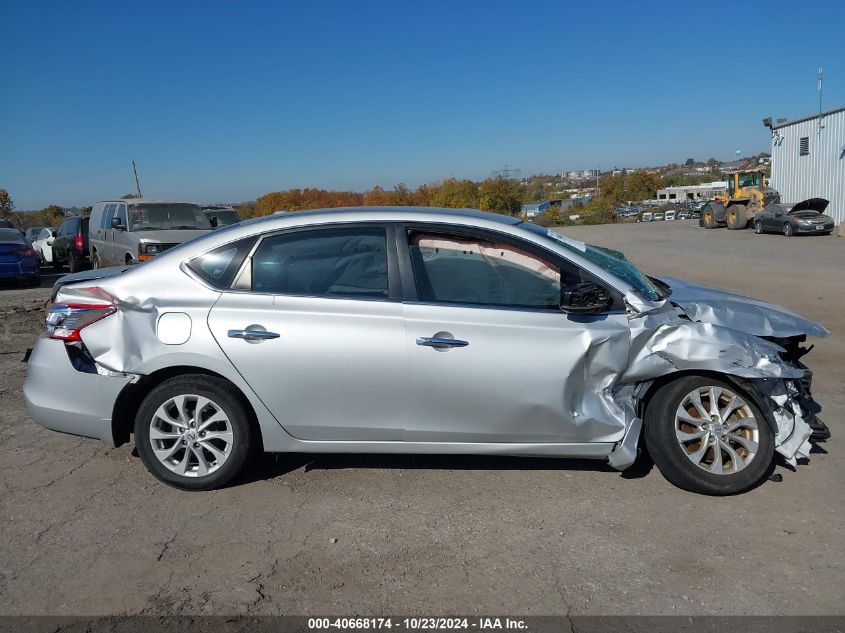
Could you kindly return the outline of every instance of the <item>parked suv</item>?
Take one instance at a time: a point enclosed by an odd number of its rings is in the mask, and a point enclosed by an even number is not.
[[[52,265],[57,270],[61,270],[66,262],[71,273],[90,268],[90,261],[88,257],[89,249],[89,217],[73,216],[65,219],[59,226],[52,244]]]
[[[138,199],[100,201],[94,205],[91,216],[92,234],[90,248],[90,257],[95,268],[136,264],[147,260],[172,247],[211,231],[212,225],[199,206],[192,203]]]

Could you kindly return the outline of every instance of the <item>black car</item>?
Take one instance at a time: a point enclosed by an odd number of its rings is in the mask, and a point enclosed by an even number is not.
[[[834,220],[823,213],[830,202],[824,198],[812,198],[793,205],[778,203],[769,205],[760,212],[753,221],[755,233],[760,234],[767,232],[777,232],[787,236],[799,234],[830,234],[834,228]]]
[[[90,268],[89,249],[89,217],[73,216],[65,219],[59,226],[52,247],[52,261],[54,269],[61,270],[66,262],[71,273],[76,272]]]

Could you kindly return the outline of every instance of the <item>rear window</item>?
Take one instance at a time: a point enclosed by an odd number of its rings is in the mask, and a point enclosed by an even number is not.
[[[0,241],[5,242],[23,242],[24,238],[22,233],[15,229],[4,228],[0,228]]]
[[[230,287],[245,258],[250,251],[257,238],[249,237],[221,246],[191,260],[187,265],[193,272],[210,284],[221,289]]]

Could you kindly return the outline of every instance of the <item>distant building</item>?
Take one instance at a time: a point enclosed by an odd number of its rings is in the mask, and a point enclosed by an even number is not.
[[[838,224],[845,222],[845,105],[822,113],[793,120],[780,120],[772,125],[770,118],[763,122],[770,128],[772,136],[771,169],[770,185],[778,191],[783,202],[797,202],[814,197],[826,198],[830,203],[826,212]]]
[[[725,192],[727,185],[726,181],[716,181],[714,182],[695,185],[666,187],[657,191],[657,199],[669,201],[674,200],[709,200]]]

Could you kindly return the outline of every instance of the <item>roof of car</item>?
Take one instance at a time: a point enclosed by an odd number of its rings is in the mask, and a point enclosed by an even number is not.
[[[99,200],[94,204],[105,203],[130,203],[135,204],[139,203],[148,204],[190,204],[195,205],[198,204],[190,201],[144,198],[114,198],[112,199]]]
[[[465,208],[458,209],[414,206],[360,206],[356,207],[342,207],[295,211],[290,214],[299,217],[305,217],[327,215],[340,213],[355,216],[366,216],[371,215],[375,212],[379,214],[389,215],[400,219],[404,216],[408,218],[417,217],[421,215],[442,216],[451,216],[461,218],[470,218],[491,221],[509,225],[516,225],[522,222],[520,218],[512,216]],[[262,217],[274,217],[271,215]]]

